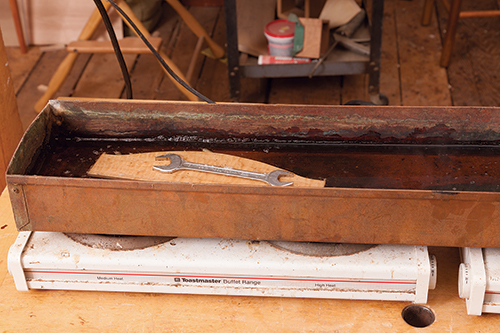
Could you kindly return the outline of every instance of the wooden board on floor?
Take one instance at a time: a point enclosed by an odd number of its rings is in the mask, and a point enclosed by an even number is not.
[[[348,333],[355,332],[426,332],[430,333],[453,332],[497,332],[500,324],[500,314],[489,314],[478,316],[467,316],[465,302],[458,297],[457,286],[459,256],[457,248],[431,248],[430,252],[437,256],[437,288],[429,292],[428,306],[436,316],[435,322],[426,328],[412,327],[403,320],[401,313],[408,302],[337,300],[293,298],[190,295],[85,291],[32,290],[27,292],[17,292],[11,275],[7,271],[7,252],[17,235],[7,190],[0,197],[0,259],[0,291],[0,330],[7,332],[29,331],[38,332],[91,332],[95,331],[118,332],[161,332],[167,331],[182,332],[336,332]]]
[[[499,78],[500,70],[500,46],[499,42],[500,28],[500,17],[491,17],[489,18],[471,18],[459,20],[455,40],[448,72],[454,105],[463,106],[500,106],[500,82]],[[479,0],[475,1],[463,1],[462,10],[485,10],[498,9],[498,3],[494,0]],[[441,3],[438,7],[438,16],[441,27],[446,27],[448,15]]]
[[[421,18],[423,6],[422,1],[413,1],[397,0],[396,7],[398,39],[399,56],[401,76],[402,104],[412,106],[445,106],[452,105],[450,93],[448,87],[448,83],[446,70],[438,66],[441,48],[435,18],[429,26],[421,26]]]

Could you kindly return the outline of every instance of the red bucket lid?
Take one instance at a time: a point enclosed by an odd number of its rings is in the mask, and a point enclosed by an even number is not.
[[[272,37],[285,38],[294,36],[295,24],[294,22],[291,22],[287,20],[275,20],[269,23],[265,26],[265,33]]]

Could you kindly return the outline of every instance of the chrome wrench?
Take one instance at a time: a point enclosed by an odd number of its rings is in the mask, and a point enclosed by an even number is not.
[[[227,167],[221,167],[210,165],[195,163],[186,161],[180,156],[176,154],[167,154],[155,157],[158,160],[169,159],[171,164],[163,166],[153,166],[153,169],[158,171],[170,173],[180,170],[191,170],[211,173],[255,180],[263,181],[273,186],[288,186],[293,184],[293,182],[282,182],[278,179],[282,176],[293,175],[292,173],[281,170],[277,170],[267,173],[263,173],[234,169]]]

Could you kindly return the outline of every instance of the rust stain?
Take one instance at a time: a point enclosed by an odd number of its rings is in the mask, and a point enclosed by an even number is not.
[[[485,231],[492,224],[496,210],[496,205],[491,203],[485,202],[476,204],[468,215],[466,224],[465,229],[468,235],[474,235],[479,234]]]
[[[434,207],[432,213],[432,217],[439,221],[444,220],[450,217],[450,215],[455,216],[459,216],[463,215],[466,211],[471,208],[473,204],[472,202],[457,201],[449,200],[444,201],[432,201]]]

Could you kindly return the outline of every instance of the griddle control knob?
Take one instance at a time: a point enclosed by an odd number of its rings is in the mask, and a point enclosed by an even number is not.
[[[436,255],[429,255],[430,266],[429,285],[429,289],[431,290],[435,289],[437,282],[437,260],[435,256]]]
[[[462,263],[461,263],[459,267],[459,281],[458,285],[459,297],[462,298],[469,299],[470,297],[471,287],[470,264]]]

